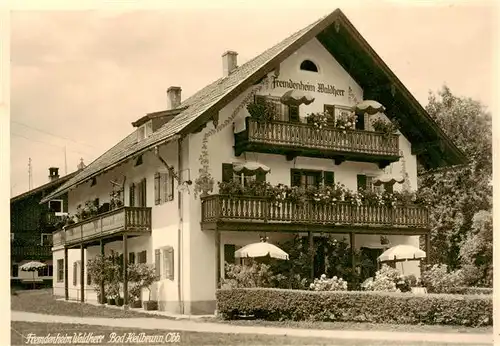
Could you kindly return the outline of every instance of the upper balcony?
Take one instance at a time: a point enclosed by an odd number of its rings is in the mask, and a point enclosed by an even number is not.
[[[73,224],[65,226],[63,230],[54,233],[53,238],[53,242],[54,246],[58,246],[75,247],[81,245],[87,245],[96,244],[102,239],[108,242],[122,238],[124,234],[131,236],[137,236],[150,234],[151,230],[151,208],[147,207],[122,207]]]
[[[287,159],[291,160],[298,156],[325,158],[333,159],[337,165],[345,161],[372,162],[377,164],[382,168],[393,162],[399,161],[399,134],[355,129],[356,117],[351,110],[338,107],[339,111],[334,108],[328,112],[322,113],[325,117],[320,128],[312,123],[302,123],[297,113],[292,114],[290,108],[267,96],[265,100],[249,105],[254,115],[245,119],[245,129],[235,129],[235,155],[239,156],[245,152],[256,152],[286,155]],[[348,127],[337,124],[345,125],[348,120],[352,119]],[[360,124],[364,124],[364,119]]]
[[[291,231],[295,232],[306,231],[316,231],[335,232],[356,231],[360,233],[377,233],[381,231],[394,234],[425,234],[429,229],[429,221],[428,212],[425,207],[417,205],[398,205],[393,207],[374,205],[353,205],[347,202],[339,202],[335,204],[320,205],[310,201],[300,205],[291,201],[273,202],[270,198],[250,196],[212,195],[202,198],[202,230],[214,230],[212,229],[239,231]]]

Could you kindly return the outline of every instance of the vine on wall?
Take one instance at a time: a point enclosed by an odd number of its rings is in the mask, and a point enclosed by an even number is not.
[[[254,97],[257,92],[261,91],[264,87],[269,85],[269,77],[265,77],[261,83],[254,87],[251,91],[235,109],[229,117],[221,124],[214,123],[214,128],[205,133],[202,140],[201,151],[199,159],[201,166],[198,177],[195,181],[195,189],[194,191],[195,199],[199,193],[202,197],[213,191],[215,181],[211,174],[210,175],[208,142],[209,138],[222,130],[232,123],[238,114]]]

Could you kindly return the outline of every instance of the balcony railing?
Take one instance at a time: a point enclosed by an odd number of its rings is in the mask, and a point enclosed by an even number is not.
[[[284,223],[357,226],[387,226],[397,228],[429,228],[428,212],[426,208],[418,206],[397,206],[393,208],[382,206],[372,206],[368,205],[356,206],[345,202],[341,202],[333,205],[321,205],[311,202],[307,202],[300,206],[289,201],[278,204],[265,198],[238,196],[213,195],[202,198],[202,223],[223,222],[240,222],[271,223],[275,224]]]
[[[399,157],[399,135],[395,134],[388,135],[378,132],[359,130],[349,130],[345,131],[332,127],[328,127],[318,131],[314,126],[308,124],[277,121],[267,122],[259,122],[251,118],[246,118],[246,128],[243,132],[235,134],[235,152],[237,156],[246,151],[269,152],[282,152],[293,151],[302,156],[323,157],[329,157],[344,156],[355,160],[375,162],[380,160],[397,161]]]
[[[50,245],[25,245],[21,246],[17,245],[11,245],[11,257],[20,258],[31,260],[35,260],[39,259],[50,258],[52,255],[51,248],[53,247]]]
[[[53,246],[73,244],[113,235],[119,232],[126,231],[142,232],[146,233],[151,231],[151,208],[143,207],[124,207],[111,211],[77,223],[66,226],[64,231],[58,231],[53,234]]]

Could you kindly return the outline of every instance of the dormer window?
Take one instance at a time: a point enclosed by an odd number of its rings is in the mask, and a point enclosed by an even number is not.
[[[305,60],[301,63],[300,68],[300,70],[308,71],[313,72],[318,72],[318,68],[316,64],[310,60]]]
[[[144,140],[146,138],[150,136],[153,132],[152,121],[148,121],[148,122],[142,125],[137,129],[138,141]]]

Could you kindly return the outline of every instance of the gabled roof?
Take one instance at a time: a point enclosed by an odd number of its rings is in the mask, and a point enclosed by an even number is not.
[[[52,181],[33,189],[13,197],[10,199],[10,203],[13,203],[29,197],[42,192],[46,190],[49,190],[63,184],[72,178],[76,176],[76,174],[80,171],[76,171],[71,173]]]
[[[398,120],[402,126],[401,131],[412,143],[421,144],[415,152],[423,164],[428,167],[460,164],[466,161],[462,152],[455,146],[412,95],[362,37],[341,11],[337,10],[290,36],[251,60],[240,66],[225,78],[221,78],[197,92],[182,103],[178,108],[185,108],[169,122],[146,139],[138,142],[135,133],[131,134],[89,165],[81,172],[45,199],[51,198],[94,177],[155,146],[175,139],[179,136],[198,130],[221,109],[250,86],[256,83],[270,72],[279,67],[280,63],[307,42],[316,37],[363,89],[365,99],[375,99],[385,106],[390,117]]]

